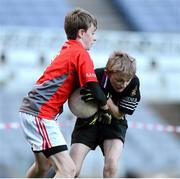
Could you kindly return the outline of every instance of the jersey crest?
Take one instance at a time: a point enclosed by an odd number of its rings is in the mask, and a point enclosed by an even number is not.
[[[132,89],[131,96],[136,96],[137,92],[137,88],[138,90],[137,86],[137,84],[133,90]]]

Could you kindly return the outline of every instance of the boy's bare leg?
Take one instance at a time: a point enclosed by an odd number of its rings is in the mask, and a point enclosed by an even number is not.
[[[103,172],[103,177],[108,178],[118,177],[115,175],[117,175],[118,161],[122,152],[123,148],[123,144],[121,140],[119,139],[112,139],[108,140],[105,140],[103,146],[104,146],[105,162]]]
[[[55,178],[71,178],[75,177],[76,172],[76,168],[74,163],[69,154],[68,151],[62,151],[64,152],[60,152],[50,156],[49,159],[52,161],[53,165],[55,168],[56,173]]]
[[[70,151],[70,155],[76,166],[76,175],[74,176],[78,177],[80,173],[81,168],[84,160],[86,156],[91,149],[87,146],[83,144],[79,143],[76,143],[72,144]]]
[[[28,170],[26,174],[26,177],[29,178],[37,178],[44,177],[48,174],[47,173],[51,166],[51,162],[46,158],[42,152],[38,153],[34,153],[35,157],[35,161],[32,165]]]
[[[65,151],[54,154],[47,159],[42,152],[38,153],[34,153],[35,155],[35,161],[31,167],[29,169],[26,175],[26,177],[31,178],[39,178],[46,177],[52,165],[53,167],[54,165],[55,173],[55,178],[73,178],[75,175],[76,171],[74,163],[69,154],[68,151]]]

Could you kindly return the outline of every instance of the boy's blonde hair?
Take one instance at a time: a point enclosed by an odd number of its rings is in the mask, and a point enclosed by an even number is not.
[[[136,62],[135,58],[134,58],[130,56],[126,53],[120,50],[116,51],[114,51],[110,56],[106,65],[106,71],[109,73],[113,72],[117,72],[124,73],[131,76],[134,76],[136,72]]]
[[[80,8],[77,8],[66,15],[65,18],[64,27],[67,37],[68,40],[75,40],[77,38],[78,30],[83,29],[86,31],[87,31],[89,27],[93,24],[96,29],[97,27],[97,21],[93,15],[89,12]]]

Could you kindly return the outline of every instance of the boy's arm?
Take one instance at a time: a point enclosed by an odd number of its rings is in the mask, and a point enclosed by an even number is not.
[[[111,120],[112,118],[110,110],[107,104],[107,99],[98,82],[88,82],[87,84],[86,82],[86,87],[89,89],[92,94],[94,99],[96,100],[99,105],[99,114],[98,121],[104,124],[111,124]]]
[[[91,92],[94,98],[98,103],[100,107],[100,108],[104,109],[108,109],[107,100],[107,99],[104,93],[99,85],[99,83],[97,82],[87,82],[85,86],[89,89],[90,89]]]
[[[117,119],[122,119],[122,117],[126,114],[120,111],[118,106],[114,104],[114,103],[110,97],[107,102],[107,106],[108,105],[110,110],[113,117]]]

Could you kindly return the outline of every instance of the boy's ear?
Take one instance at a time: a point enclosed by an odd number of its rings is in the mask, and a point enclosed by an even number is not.
[[[84,31],[84,29],[79,29],[78,32],[77,36],[78,38],[82,38]]]

